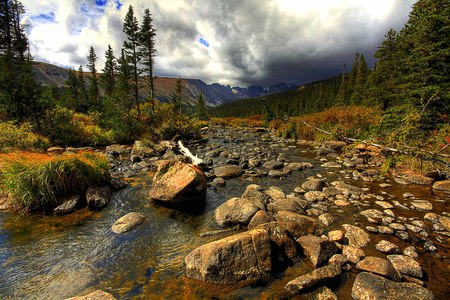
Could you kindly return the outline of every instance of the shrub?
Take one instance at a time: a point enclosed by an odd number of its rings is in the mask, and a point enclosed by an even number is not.
[[[41,149],[49,147],[50,144],[47,138],[33,132],[32,127],[29,123],[25,123],[19,126],[14,125],[12,122],[8,122],[4,123],[0,123],[0,152],[6,152],[15,149],[23,150],[26,149]]]
[[[84,191],[88,186],[101,184],[107,181],[109,177],[109,166],[106,157],[100,154],[86,153],[61,156],[57,157],[44,154],[32,153],[13,153],[0,156],[1,171],[0,176],[2,186],[5,193],[14,204],[27,211],[38,209],[44,209],[58,205],[58,200],[61,196],[78,194]]]

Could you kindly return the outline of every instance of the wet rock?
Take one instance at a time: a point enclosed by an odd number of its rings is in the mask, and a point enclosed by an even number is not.
[[[335,218],[329,213],[322,213],[324,214],[319,215],[319,221],[321,221],[325,226],[329,226],[335,222]]]
[[[394,206],[389,203],[385,201],[375,201],[376,204],[384,208],[385,209],[389,209],[394,208],[392,207]]]
[[[365,229],[369,232],[373,233],[377,233],[379,232],[377,228],[370,226],[366,226]]]
[[[450,180],[446,180],[442,181],[438,181],[433,184],[432,188],[436,190],[449,191],[450,191]]]
[[[338,264],[331,264],[317,269],[308,274],[299,277],[289,282],[285,287],[287,290],[293,294],[299,293],[306,289],[311,288],[315,286],[320,285],[331,279],[335,278],[341,274],[341,266]]]
[[[341,265],[341,267],[349,261],[341,254],[334,254],[329,260],[329,264],[337,264]]]
[[[316,290],[310,293],[304,295],[309,299],[307,300],[338,300],[338,299],[335,293],[327,287],[325,286],[321,286],[323,287],[320,287]]]
[[[388,226],[393,229],[396,230],[405,231],[406,229],[406,228],[403,224],[399,223],[389,223]]]
[[[265,281],[270,278],[271,264],[271,249],[269,236],[266,230],[260,229],[254,229],[203,245],[195,249],[185,257],[186,276],[213,283],[231,284],[236,283],[245,284],[260,281]]]
[[[154,149],[150,147],[145,145],[142,141],[136,140],[138,141],[135,141],[132,148],[131,153],[132,157],[134,155],[141,157],[139,158],[146,158],[154,156],[157,156],[158,154]]]
[[[430,300],[434,299],[432,292],[425,288],[413,283],[401,283],[392,281],[377,275],[363,272],[358,274],[353,285],[351,295],[353,299],[358,300],[370,299],[377,300],[382,300],[386,299],[393,300],[402,300],[406,299],[411,300]]]
[[[130,157],[130,161],[133,163],[138,163],[142,161],[142,158],[138,155],[131,155]]]
[[[303,236],[297,239],[297,241],[300,245],[305,255],[311,262],[315,267],[322,265],[328,261],[328,259],[338,252],[338,248],[334,242],[315,236],[308,235],[310,236]]]
[[[204,197],[206,189],[206,175],[194,165],[172,160],[173,161],[162,161],[159,165],[158,170],[153,179],[153,183],[149,193],[150,198],[154,200],[169,204],[178,204],[189,201],[196,200],[202,200]]]
[[[339,189],[340,190],[345,194],[347,195],[351,194],[355,194],[359,195],[363,193],[363,191],[361,188],[347,184],[342,181],[338,181],[334,183],[335,188]]]
[[[328,147],[321,147],[315,151],[319,155],[326,155],[335,153],[337,152],[333,149]]]
[[[368,209],[361,212],[359,213],[362,215],[368,218],[370,217],[371,218],[376,219],[380,219],[384,217],[384,214],[380,211],[376,209]]]
[[[409,224],[405,224],[406,229],[415,233],[418,233],[423,230],[423,229],[417,226],[416,226]]]
[[[438,249],[434,246],[433,242],[429,241],[427,241],[426,243],[425,241],[424,248],[425,250],[431,252],[435,251]]]
[[[111,197],[112,193],[111,189],[108,185],[103,187],[89,187],[86,192],[86,199],[89,209],[94,210],[101,209],[107,206]]]
[[[283,171],[277,170],[271,170],[269,171],[267,176],[271,178],[279,178],[287,175],[288,174]]]
[[[426,215],[425,213],[424,220],[425,220],[429,221],[433,223],[434,223],[434,224],[439,222],[439,215],[438,215],[434,213],[427,213]]]
[[[112,156],[117,156],[126,155],[130,153],[131,151],[130,147],[125,145],[122,145],[114,144],[107,147],[106,148],[105,153]]]
[[[397,271],[401,273],[400,274],[414,277],[418,278],[422,278],[423,274],[422,269],[417,261],[412,258],[408,256],[400,255],[388,255],[387,258],[392,264]]]
[[[337,199],[339,200],[335,200],[334,203],[336,206],[340,206],[343,207],[351,205],[351,204],[348,200],[342,199]]]
[[[337,242],[341,242],[344,237],[344,232],[341,230],[334,230],[329,232],[328,233],[328,238],[330,241]]]
[[[285,199],[286,197],[286,196],[283,191],[283,190],[277,187],[270,187],[268,190],[264,191],[266,195],[270,197],[273,200]]]
[[[400,239],[405,241],[409,240],[409,234],[407,232],[399,230],[397,230],[396,232],[395,230],[395,235]]]
[[[375,245],[375,248],[379,251],[385,253],[400,253],[400,248],[396,245],[388,241],[384,240],[381,241]]]
[[[444,230],[450,231],[450,219],[449,217],[441,216],[440,215],[439,220],[440,224],[446,229]]]
[[[222,187],[226,186],[226,181],[222,178],[218,177],[214,179],[212,183],[212,186],[217,187]]]
[[[273,170],[282,169],[284,167],[284,163],[279,161],[274,160],[270,160],[270,161],[265,162],[262,166],[267,169],[269,170]]]
[[[118,178],[111,177],[109,180],[108,184],[111,188],[114,191],[118,191],[128,186],[128,183],[125,181]]]
[[[296,239],[302,236],[310,234],[315,235],[321,235],[324,229],[322,224],[313,218],[295,213],[294,212],[280,211],[275,215],[275,219],[280,223],[280,225],[288,230],[292,237]]]
[[[413,246],[409,246],[407,247],[403,250],[403,254],[414,259],[418,258],[418,256],[419,256],[417,251],[415,247]]]
[[[327,162],[323,164],[322,163],[321,167],[326,168],[342,168],[342,165],[338,164],[340,163],[332,162]]]
[[[66,299],[67,300],[116,300],[116,298],[110,294],[101,290],[97,290],[85,296],[79,296]]]
[[[240,166],[234,165],[223,165],[225,166],[221,166],[217,167],[213,170],[216,177],[221,177],[226,179],[229,178],[239,177],[243,172],[242,168]]]
[[[325,200],[326,197],[324,192],[319,191],[309,191],[304,194],[304,198],[309,202],[317,202]]]
[[[270,223],[271,222],[275,220],[265,211],[261,210],[260,210],[256,212],[256,213],[252,218],[247,226],[249,230],[253,229],[262,224]]]
[[[342,191],[334,187],[324,187],[322,191],[324,192],[327,198],[334,197],[342,194]]]
[[[344,245],[342,249],[342,255],[349,261],[355,264],[356,264],[365,257],[365,252],[361,249],[351,246]]]
[[[395,175],[401,179],[405,180],[408,183],[416,184],[421,185],[432,185],[434,181],[433,179],[419,174],[417,174],[412,171],[405,168],[399,167],[400,168],[396,170],[396,174]]]
[[[324,180],[322,179],[312,179],[303,183],[301,186],[305,191],[321,191],[326,185]]]
[[[346,224],[342,225],[346,232],[344,237],[348,239],[348,244],[351,246],[362,249],[362,248],[366,247],[370,240],[369,236],[364,230],[352,225]]]
[[[282,226],[278,222],[274,221],[269,223],[262,224],[256,227],[258,229],[263,229],[267,231],[271,242],[272,250],[272,262],[276,260],[277,264],[272,267],[279,267],[283,265],[283,263],[290,263],[297,260],[298,255],[296,246],[294,240],[290,236],[289,232]],[[285,261],[287,257],[288,261]]]
[[[235,197],[228,200],[217,208],[215,212],[215,219],[218,225],[222,227],[232,226],[240,224],[241,225],[247,225],[256,213],[256,212],[261,209],[250,200],[245,198],[239,198]]]
[[[432,210],[433,208],[433,206],[429,201],[425,200],[413,200],[412,202],[411,200],[411,205],[415,208],[419,210]]]
[[[367,256],[362,260],[357,263],[356,268],[360,270],[369,272],[380,275],[384,277],[396,281],[401,281],[401,276],[397,270],[393,266],[391,262],[386,259],[371,256]]]
[[[119,234],[124,233],[130,230],[136,226],[140,224],[145,220],[145,216],[141,213],[131,212],[120,218],[113,224],[111,230],[115,233]]]
[[[340,150],[347,145],[347,143],[343,141],[324,141],[322,144],[323,146],[327,148],[331,148],[335,150]]]
[[[290,198],[291,199],[286,198],[288,199],[281,199],[273,203],[270,203],[267,207],[269,211],[275,214],[280,211],[288,211],[297,213],[302,214],[304,213],[304,209],[307,205],[306,201],[302,200],[297,201],[297,200]]]
[[[296,171],[308,169],[313,168],[313,165],[309,163],[300,163],[292,162],[294,163],[290,163],[283,169],[286,171]]]
[[[59,215],[67,214],[72,212],[82,205],[81,196],[82,195],[77,195],[69,197],[68,197],[62,200],[63,203],[54,209],[54,212]]]

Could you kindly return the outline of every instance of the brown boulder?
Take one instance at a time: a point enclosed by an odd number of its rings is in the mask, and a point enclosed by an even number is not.
[[[234,165],[223,165],[225,166],[220,166],[214,169],[214,173],[216,177],[228,178],[232,178],[240,176],[243,172],[242,168],[240,166]]]
[[[450,180],[446,180],[442,181],[438,181],[434,183],[432,188],[438,190],[446,191],[450,191]]]
[[[324,229],[322,224],[316,220],[310,217],[292,212],[284,211],[280,211],[275,215],[275,219],[279,222],[282,227],[286,228],[293,238],[294,237],[296,239],[302,236],[310,234],[315,235],[320,235],[323,233]]]
[[[386,259],[372,256],[368,256],[357,263],[356,268],[360,270],[369,272],[374,273],[395,281],[401,281],[401,276],[397,270],[393,266],[391,262]]]
[[[149,193],[150,199],[172,204],[176,204],[192,200],[197,200],[204,197],[204,193],[206,189],[206,177],[203,172],[199,170],[196,166],[177,161],[164,161],[159,164],[158,170],[153,179],[153,184]]]
[[[347,224],[342,225],[342,228],[343,226],[346,232],[344,237],[348,240],[348,244],[351,246],[362,249],[365,248],[370,241],[369,235],[363,230],[355,226]]]
[[[303,236],[296,240],[300,245],[305,255],[311,262],[315,266],[322,265],[328,261],[328,259],[338,252],[338,248],[335,243],[325,239],[315,236],[308,235],[310,236]]]
[[[260,209],[251,199],[241,198],[234,197],[222,204],[216,209],[215,214],[215,219],[219,226],[224,227],[238,225],[247,225],[253,217]]]
[[[186,271],[186,276],[213,283],[221,283],[225,284],[240,283],[251,283],[259,281],[265,281],[270,278],[271,264],[271,249],[269,236],[266,230],[262,229],[257,229],[245,232],[203,245],[195,249],[185,257]]]
[[[341,274],[341,264],[331,264],[317,269],[308,274],[299,277],[289,282],[285,287],[287,290],[293,294],[299,293],[306,289],[322,284],[327,281]]]
[[[86,199],[89,209],[94,210],[101,209],[107,206],[109,203],[112,193],[111,189],[108,185],[103,187],[89,187],[86,192]]]

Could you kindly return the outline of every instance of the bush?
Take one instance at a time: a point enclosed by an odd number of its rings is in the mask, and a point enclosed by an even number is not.
[[[1,172],[1,184],[5,193],[14,204],[27,211],[38,209],[44,209],[61,204],[57,201],[63,196],[81,194],[88,186],[101,184],[106,182],[109,177],[109,167],[108,162],[105,156],[100,154],[87,153],[61,156],[57,157],[44,154],[30,153],[14,153],[0,156]]]
[[[29,123],[25,123],[19,126],[14,125],[12,122],[8,122],[4,123],[0,123],[0,152],[6,152],[15,149],[23,150],[26,149],[43,149],[49,147],[50,144],[47,138],[33,132],[32,127]]]

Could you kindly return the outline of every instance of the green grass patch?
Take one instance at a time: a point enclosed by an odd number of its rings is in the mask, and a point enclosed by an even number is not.
[[[13,204],[26,211],[51,208],[60,204],[59,200],[62,196],[81,194],[91,185],[97,185],[105,183],[109,177],[109,166],[106,157],[100,154],[88,153],[60,156],[50,156],[45,154],[31,153],[14,153],[0,156],[0,179],[3,191]]]

